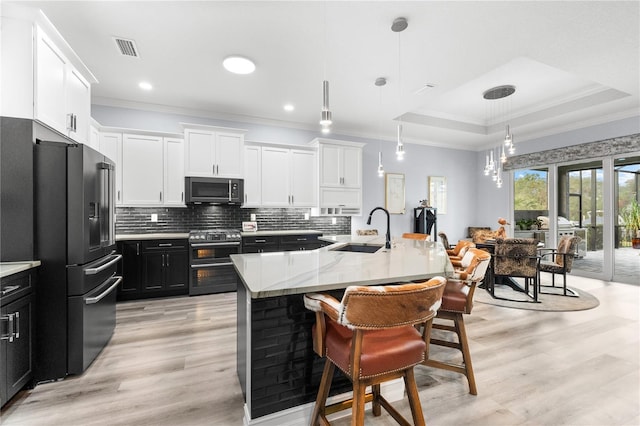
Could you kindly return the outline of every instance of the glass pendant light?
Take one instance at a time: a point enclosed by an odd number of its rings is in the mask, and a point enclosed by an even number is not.
[[[397,138],[396,155],[398,160],[403,160],[404,158],[405,151],[404,150],[404,145],[402,141],[402,124],[398,124],[397,127]]]
[[[384,175],[384,169],[383,167],[381,157],[382,159],[382,154],[380,150],[379,152],[379,162],[377,172],[379,177],[383,177]]]

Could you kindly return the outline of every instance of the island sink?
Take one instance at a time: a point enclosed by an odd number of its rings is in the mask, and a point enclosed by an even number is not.
[[[374,253],[378,251],[383,245],[361,244],[356,244],[351,243],[329,250],[334,251],[360,252],[363,253]]]

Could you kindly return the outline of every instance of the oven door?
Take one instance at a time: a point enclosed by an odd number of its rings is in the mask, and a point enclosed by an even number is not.
[[[218,293],[236,291],[237,287],[237,276],[230,258],[230,254],[236,254],[240,252],[240,242],[222,242],[218,243],[192,243],[190,247],[190,267],[189,290],[189,295],[197,295]]]

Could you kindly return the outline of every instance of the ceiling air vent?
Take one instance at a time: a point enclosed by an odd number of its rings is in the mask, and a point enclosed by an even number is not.
[[[139,57],[137,48],[134,41],[122,38],[114,37],[117,46],[120,53],[124,56]]]

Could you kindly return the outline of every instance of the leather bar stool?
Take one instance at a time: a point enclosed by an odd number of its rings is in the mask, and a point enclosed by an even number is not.
[[[471,247],[475,247],[475,243],[467,240],[459,240],[455,247],[452,249],[447,249],[446,251],[450,259],[453,261],[457,260],[458,261],[462,259],[467,250]]]
[[[457,337],[457,343],[431,337],[430,344],[456,349],[462,353],[462,364],[457,364],[437,360],[430,358],[428,346],[424,365],[460,373],[466,376],[471,394],[477,395],[477,390],[467,338],[463,315],[470,314],[473,306],[473,297],[477,284],[483,280],[492,256],[487,252],[473,247],[466,252],[465,257],[471,257],[469,264],[465,269],[456,270],[452,278],[448,278],[442,298],[442,303],[437,313],[436,318],[432,325],[432,329],[455,333]],[[439,322],[438,320],[451,321],[453,325]]]
[[[430,335],[432,320],[439,306],[446,281],[444,277],[436,277],[424,282],[382,286],[351,286],[347,288],[341,302],[329,295],[313,293],[304,296],[305,306],[316,313],[316,322],[313,328],[313,344],[315,352],[326,360],[310,425],[330,424],[325,416],[352,407],[351,425],[364,425],[364,402],[372,402],[374,415],[379,416],[383,407],[399,424],[409,424],[402,416],[380,393],[380,383],[403,377],[414,423],[421,426],[425,423],[413,371],[414,366],[423,362]],[[353,399],[326,405],[335,367],[341,370],[353,383]],[[371,386],[372,393],[365,393],[366,386]],[[424,324],[421,332],[414,326]]]

